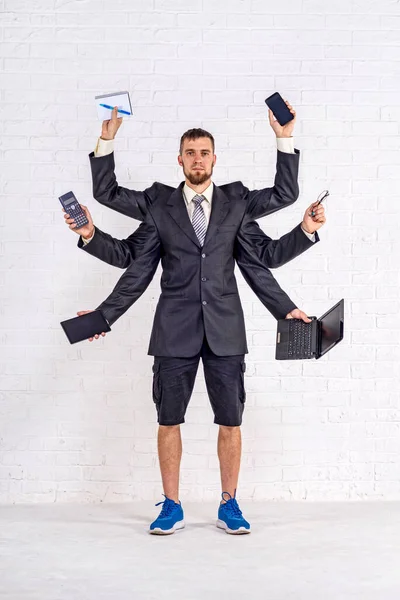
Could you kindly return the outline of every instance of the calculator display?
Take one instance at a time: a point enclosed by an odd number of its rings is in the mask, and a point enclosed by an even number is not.
[[[67,206],[71,205],[73,203],[77,203],[77,201],[74,195],[72,194],[66,194],[63,198],[64,205]]]

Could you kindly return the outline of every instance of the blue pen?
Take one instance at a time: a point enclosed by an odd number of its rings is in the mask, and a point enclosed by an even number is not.
[[[100,106],[105,108],[113,110],[115,108],[112,106],[100,103]],[[120,109],[118,109],[118,112],[128,115],[131,115],[131,113],[127,111]]]

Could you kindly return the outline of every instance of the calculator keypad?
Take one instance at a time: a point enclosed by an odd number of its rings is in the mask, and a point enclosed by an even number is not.
[[[83,212],[79,204],[73,204],[67,209],[71,219],[72,218],[75,220],[76,228],[78,228],[88,224],[88,220],[86,216]]]

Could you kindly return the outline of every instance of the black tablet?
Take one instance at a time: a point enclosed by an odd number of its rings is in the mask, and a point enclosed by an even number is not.
[[[68,339],[71,344],[86,340],[94,336],[103,332],[108,333],[111,329],[101,310],[95,310],[87,314],[66,320],[60,323]]]

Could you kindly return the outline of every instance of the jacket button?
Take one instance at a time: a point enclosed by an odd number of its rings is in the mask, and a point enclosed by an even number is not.
[[[202,277],[201,280],[202,281],[204,282],[208,280],[204,277]]]
[[[203,305],[207,305],[207,302],[205,301],[202,302]]]
[[[203,257],[201,258],[205,258],[206,256],[206,255],[204,252],[201,256]]]

